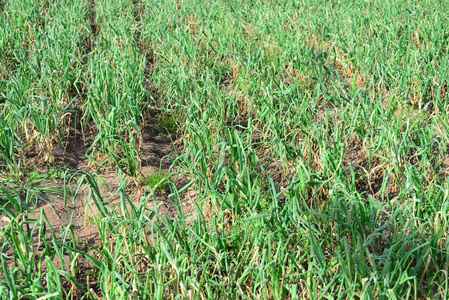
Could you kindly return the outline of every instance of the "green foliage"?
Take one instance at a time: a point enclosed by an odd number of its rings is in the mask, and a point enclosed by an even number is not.
[[[122,0],[68,1],[17,0],[0,2],[0,216],[6,225],[0,228],[0,298],[69,298],[84,295],[84,299],[109,298],[164,299],[168,298],[223,299],[235,298],[256,299],[387,299],[448,298],[448,159],[449,1],[412,0],[372,1],[288,0],[278,1]],[[78,180],[79,190],[88,189],[87,209],[95,210],[94,216],[86,216],[99,230],[98,244],[81,244],[71,223],[55,230],[43,210],[39,219],[28,217],[45,192],[67,195],[67,191],[46,187],[45,182]],[[168,174],[160,172],[141,179],[142,187],[149,187],[150,194],[133,200],[129,180],[136,182],[141,173],[142,158],[154,149],[145,144],[142,131],[149,122],[158,134],[178,138]],[[120,186],[111,193],[121,201],[115,207],[99,186],[101,176],[78,170],[69,177],[67,167],[55,167],[55,147],[77,148],[79,140],[92,141],[85,154],[101,173],[105,166],[116,168]],[[50,171],[45,176],[33,169],[33,162],[47,162]],[[157,190],[167,190],[168,212],[163,210]],[[78,261],[88,262],[89,270],[80,269]]]
[[[163,174],[160,170],[159,172],[152,174],[149,175],[142,179],[141,182],[144,186],[148,186],[149,187],[155,192],[159,190],[163,191],[167,186],[169,182],[169,181],[166,174]]]
[[[172,114],[174,113],[159,113],[155,119],[155,128],[158,133],[162,135],[167,135],[176,134],[176,133],[181,126],[180,123],[183,122],[182,117],[183,116]]]

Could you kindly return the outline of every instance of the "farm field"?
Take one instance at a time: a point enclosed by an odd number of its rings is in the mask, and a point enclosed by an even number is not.
[[[0,0],[0,299],[449,299],[449,240],[449,1],[422,0],[333,0],[77,0]]]

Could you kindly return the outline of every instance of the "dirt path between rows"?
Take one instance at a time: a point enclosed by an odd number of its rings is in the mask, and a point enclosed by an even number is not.
[[[99,217],[99,211],[89,194],[93,190],[87,182],[77,183],[85,173],[92,174],[98,185],[99,191],[107,206],[118,211],[121,203],[120,195],[117,191],[121,188],[121,183],[116,170],[103,168],[99,170],[86,158],[86,153],[95,136],[86,134],[79,128],[72,128],[66,146],[55,145],[53,150],[54,162],[50,165],[42,160],[36,152],[26,160],[29,165],[35,165],[41,174],[48,173],[51,168],[58,167],[61,171],[70,170],[70,174],[75,174],[73,179],[64,187],[64,182],[60,180],[56,182],[49,180],[42,183],[35,188],[50,187],[56,187],[60,189],[69,189],[77,192],[65,196],[50,194],[42,194],[34,209],[28,212],[27,219],[40,219],[45,211],[47,227],[47,239],[60,238],[68,226],[72,227],[76,244],[81,250],[91,252],[87,244],[97,248],[101,247],[101,239],[94,219]],[[150,125],[142,129],[143,144],[140,152],[141,160],[141,177],[146,178],[158,174],[168,174],[171,165],[174,152],[172,141],[168,138],[160,135],[155,128]],[[171,219],[175,218],[179,210],[168,198],[169,190],[168,186],[151,196],[146,191],[145,183],[136,184],[132,179],[128,177],[128,183],[125,187],[125,191],[134,205],[139,206],[143,197],[150,197],[146,209],[149,211],[154,210],[156,205],[159,214],[164,215]],[[146,79],[145,84],[152,94],[157,94],[149,80],[153,62],[151,52],[145,42],[140,39],[140,32],[136,32],[138,42],[137,44],[146,62],[144,70]],[[86,39],[86,47],[84,55],[88,56],[96,46],[95,41],[101,29],[97,23],[94,6],[96,1],[92,0],[90,9],[89,18],[93,39]],[[195,209],[191,201],[186,198],[182,204],[183,211],[186,216]],[[86,258],[81,258],[79,265],[80,269],[87,271],[93,268]],[[3,213],[0,213],[0,227],[6,228],[10,222]],[[69,266],[63,266],[55,256],[55,268],[67,270]],[[39,252],[41,247],[36,236],[35,241],[35,251]],[[139,23],[139,16],[142,12],[140,7],[136,12],[135,19]],[[176,186],[184,184],[179,182],[174,182]],[[50,225],[55,233],[55,237],[50,229]],[[84,94],[86,93],[83,87],[80,87]],[[80,122],[73,122],[79,126]],[[83,94],[77,95],[82,98]],[[14,262],[10,262],[13,267]]]
[[[91,252],[87,244],[97,248],[101,247],[101,240],[98,229],[93,219],[100,217],[98,209],[89,194],[92,189],[85,180],[84,184],[69,183],[67,187],[78,192],[73,196],[65,197],[58,195],[43,195],[43,199],[38,202],[36,208],[28,213],[28,219],[40,219],[44,210],[48,220],[47,223],[53,228],[57,239],[61,237],[62,232],[71,225],[75,236],[75,241],[80,250]],[[83,171],[94,175],[101,195],[107,206],[120,213],[121,200],[118,191],[120,187],[120,181],[116,170],[103,169],[96,173],[94,168],[84,154],[86,150],[85,141],[79,140],[79,143],[73,143],[64,151],[55,151],[55,161],[54,165],[59,166],[63,169],[69,169],[75,172],[80,171],[75,177],[80,178]],[[170,156],[173,152],[173,145],[170,139],[159,136],[151,127],[143,131],[143,145],[141,153],[142,165],[141,171],[143,179],[161,172],[167,175],[171,164]],[[141,202],[141,197],[151,197],[146,207],[148,211],[155,210],[155,204],[160,215],[165,215],[171,220],[177,215],[178,210],[168,198],[169,186],[155,193],[153,197],[145,192],[146,184],[137,185],[128,179],[129,183],[124,189],[134,205],[139,206]],[[194,206],[187,199],[182,204],[183,210],[186,215],[193,211]],[[85,257],[78,264],[81,270],[87,271],[93,269]],[[5,215],[0,215],[0,227],[7,227],[9,223]],[[60,269],[67,269],[70,265],[62,266],[59,260],[55,256],[54,265]],[[41,185],[50,187],[56,184],[53,182],[45,182]],[[47,240],[53,239],[51,230],[47,230]],[[44,166],[39,169],[44,173],[48,171],[48,166]],[[95,286],[95,281],[90,283]],[[37,244],[37,237],[34,242]],[[39,249],[39,245],[34,245]],[[62,182],[59,183],[61,188]]]

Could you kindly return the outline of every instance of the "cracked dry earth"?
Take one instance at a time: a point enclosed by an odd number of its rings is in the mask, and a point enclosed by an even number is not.
[[[87,244],[97,247],[101,246],[101,241],[97,227],[92,220],[99,214],[98,209],[89,194],[93,189],[84,181],[82,185],[74,183],[67,184],[69,188],[77,193],[65,197],[61,195],[42,195],[34,210],[28,213],[28,219],[40,219],[45,211],[46,223],[50,223],[55,232],[57,238],[61,237],[62,232],[70,225],[72,226],[76,242],[80,250],[89,251]],[[172,142],[167,138],[159,136],[156,131],[150,128],[143,133],[142,165],[141,169],[142,177],[146,178],[159,172],[167,175],[171,164],[170,156],[173,152]],[[146,208],[151,211],[157,205],[159,214],[172,219],[176,216],[177,210],[174,205],[168,198],[169,191],[167,187],[151,196],[145,193],[145,186],[135,184],[129,179],[125,189],[126,193],[134,205],[139,207],[142,197],[150,197]],[[89,161],[84,154],[87,148],[82,145],[74,145],[67,147],[66,151],[59,150],[54,151],[55,159],[55,165],[63,166],[74,171],[82,171],[74,177],[80,178],[83,171],[93,174],[95,170],[89,165]],[[120,182],[117,172],[113,170],[103,170],[94,174],[100,194],[107,205],[119,212],[121,200],[119,192]],[[194,205],[186,198],[182,204],[183,211],[186,216],[193,211]],[[9,223],[6,217],[0,213],[0,227],[6,227]],[[80,268],[89,269],[89,263],[86,258],[79,262]],[[56,267],[61,267],[60,261],[56,257],[54,262]],[[53,187],[55,183],[45,182],[42,186]],[[47,229],[47,238],[52,239],[52,233]],[[45,172],[49,170],[43,168],[40,172]]]

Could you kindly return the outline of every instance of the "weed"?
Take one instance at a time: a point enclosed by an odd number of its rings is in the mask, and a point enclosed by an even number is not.
[[[152,192],[160,191],[164,191],[165,189],[168,185],[169,181],[166,174],[165,174],[161,171],[146,176],[141,180],[141,184],[145,186],[149,187],[154,191]]]

